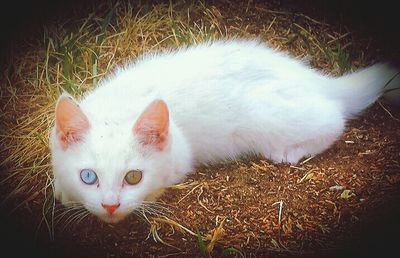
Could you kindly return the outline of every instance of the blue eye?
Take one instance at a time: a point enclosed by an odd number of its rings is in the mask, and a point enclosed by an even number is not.
[[[89,169],[83,169],[80,174],[81,180],[86,184],[91,185],[96,183],[97,181],[97,176],[95,172],[93,170]]]

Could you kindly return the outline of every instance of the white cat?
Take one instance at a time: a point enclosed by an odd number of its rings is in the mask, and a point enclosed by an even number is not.
[[[60,97],[56,106],[54,127],[50,137],[56,197],[64,204],[79,203],[106,222],[118,222],[142,204],[144,200],[152,200],[158,197],[164,187],[182,181],[196,164],[236,158],[243,154],[254,153],[276,162],[296,163],[303,157],[323,152],[342,134],[346,121],[374,102],[381,95],[384,85],[398,72],[387,64],[380,64],[337,78],[326,75],[285,54],[269,48],[260,42],[244,40],[228,40],[206,43],[174,50],[145,55],[121,68],[77,102],[65,93]]]

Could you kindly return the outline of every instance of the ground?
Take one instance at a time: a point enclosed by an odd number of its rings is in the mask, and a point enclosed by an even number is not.
[[[159,201],[156,214],[133,215],[117,225],[106,224],[90,216],[82,218],[73,212],[65,213],[61,205],[53,202],[47,138],[48,128],[52,125],[54,103],[61,88],[79,96],[116,64],[154,47],[173,46],[226,36],[260,37],[264,41],[297,57],[307,59],[313,67],[337,75],[384,59],[399,57],[398,50],[389,48],[360,27],[330,18],[316,8],[300,6],[284,1],[252,2],[215,1],[207,4],[179,3],[156,3],[133,6],[121,3],[113,8],[106,5],[87,13],[78,13],[73,23],[78,25],[79,31],[62,28],[61,22],[46,26],[43,42],[34,37],[13,58],[4,71],[5,77],[2,81],[1,164],[2,223],[3,251],[16,243],[18,248],[12,249],[17,255],[27,250],[40,255],[63,255],[67,257],[201,256],[201,249],[196,236],[201,236],[213,257],[218,257],[224,249],[233,247],[246,257],[336,257],[352,257],[370,254],[388,257],[398,242],[395,234],[400,227],[396,220],[400,214],[399,200],[400,196],[400,110],[382,99],[347,124],[347,129],[340,139],[324,153],[301,161],[298,165],[276,164],[260,157],[250,157],[214,165],[199,167],[181,184],[169,188]],[[96,37],[85,36],[95,24],[99,26]]]

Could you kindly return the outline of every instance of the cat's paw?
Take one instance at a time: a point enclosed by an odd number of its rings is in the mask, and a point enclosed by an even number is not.
[[[284,153],[285,153],[286,162],[293,165],[297,164],[302,158],[311,156],[305,149],[298,145],[293,145],[295,146],[287,147],[286,149]]]
[[[54,181],[53,190],[54,198],[64,204],[68,203],[70,201],[66,194],[63,194],[63,192],[60,185],[58,184],[58,180],[55,179]]]
[[[303,157],[308,156],[310,154],[306,154],[304,150],[297,146],[295,147],[287,147],[284,151],[278,152],[271,154],[270,159],[275,163],[286,163],[294,165],[298,163]]]
[[[157,190],[146,196],[145,201],[155,201],[163,194],[165,190],[164,188],[161,188]]]

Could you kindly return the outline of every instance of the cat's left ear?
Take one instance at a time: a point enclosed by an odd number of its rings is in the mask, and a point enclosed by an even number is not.
[[[56,107],[55,116],[55,123],[56,133],[57,139],[59,143],[64,150],[68,148],[72,144],[79,142],[90,126],[88,119],[74,99],[70,95],[64,94],[59,97]]]
[[[156,148],[159,150],[163,150],[168,143],[169,121],[169,113],[168,108],[165,102],[161,100],[156,100],[149,104],[139,117],[136,122],[133,128],[134,133],[138,138],[140,143],[145,146],[151,146]]]

